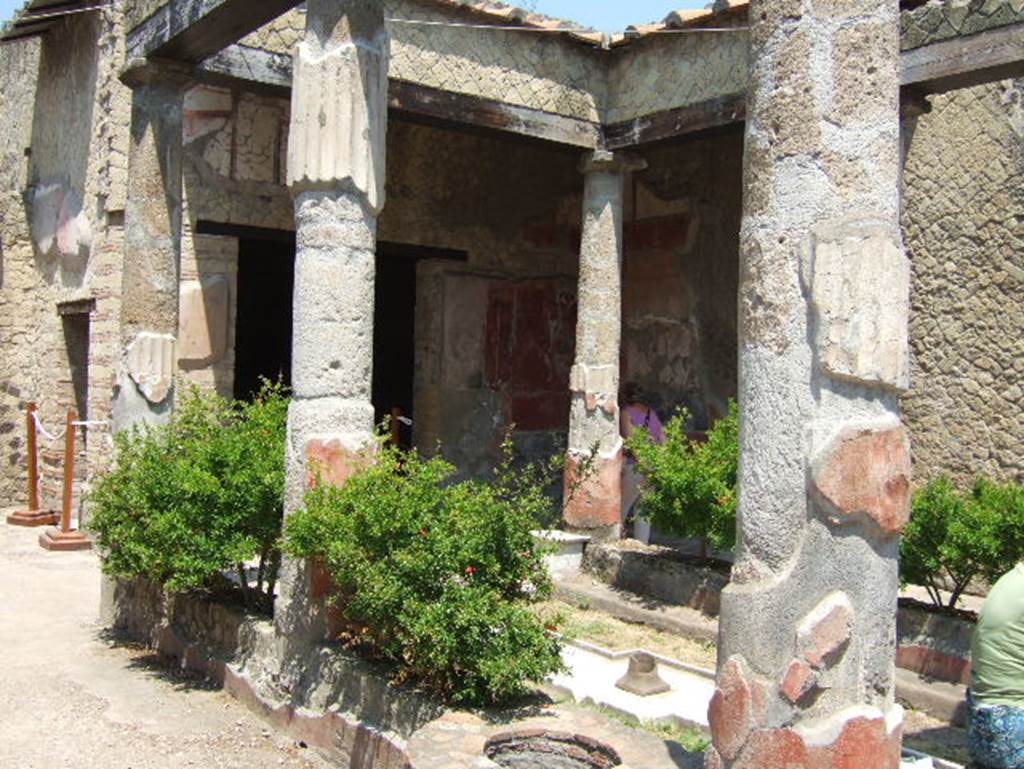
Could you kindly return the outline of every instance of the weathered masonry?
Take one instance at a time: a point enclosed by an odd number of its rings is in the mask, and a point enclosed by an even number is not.
[[[396,407],[413,418],[406,442],[448,455],[466,475],[487,472],[510,425],[520,450],[534,457],[568,446],[567,477],[595,445],[599,461],[565,515],[568,526],[613,535],[619,516],[618,386],[635,380],[663,414],[685,405],[704,428],[738,395],[743,415],[740,542],[733,585],[723,598],[719,694],[715,701],[713,766],[759,766],[764,752],[786,751],[807,766],[835,766],[849,745],[874,751],[880,766],[896,765],[901,720],[892,693],[897,537],[907,513],[910,472],[1021,476],[1024,238],[1022,80],[1024,72],[1024,10],[1017,0],[835,2],[764,0],[672,14],[663,22],[605,38],[493,3],[422,0],[127,0],[97,9],[87,2],[32,1],[3,32],[0,230],[0,430],[7,445],[2,490],[13,500],[23,488],[20,402],[36,399],[48,424],[67,405],[117,428],[167,417],[180,387],[192,383],[245,398],[261,376],[285,376],[294,390],[288,453],[288,509],[299,504],[314,459],[342,484],[376,421]],[[300,564],[288,565],[276,609],[277,632],[296,643],[318,638],[322,618]],[[110,435],[94,430],[86,442],[87,469],[101,467]]]

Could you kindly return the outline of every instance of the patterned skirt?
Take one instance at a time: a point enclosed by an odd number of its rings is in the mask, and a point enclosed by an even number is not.
[[[967,694],[968,714],[968,736],[970,751],[976,766],[982,769],[1024,769],[1024,708],[1005,705],[988,705],[975,702],[969,689]]]

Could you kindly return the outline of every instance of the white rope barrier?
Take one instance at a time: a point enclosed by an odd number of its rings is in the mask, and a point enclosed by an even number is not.
[[[54,442],[62,439],[66,436],[67,428],[61,431],[59,435],[55,435],[51,433],[46,429],[38,415],[38,411],[34,411],[32,414],[38,433],[51,442]],[[74,421],[70,424],[77,427],[105,427],[110,425],[109,420],[83,420],[81,421]]]
[[[55,436],[47,431],[38,415],[38,412],[33,412],[33,418],[35,422],[37,430],[41,435],[49,441],[52,442],[59,440],[65,437],[66,433],[66,428],[61,432],[59,436]]]

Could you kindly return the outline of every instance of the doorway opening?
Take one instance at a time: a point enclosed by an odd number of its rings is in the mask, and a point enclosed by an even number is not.
[[[416,257],[379,246],[376,262],[373,370],[372,398],[376,424],[393,415],[401,415],[409,420],[413,419],[415,348]],[[405,422],[400,422],[397,427],[392,424],[392,435],[397,437],[399,445],[406,450],[412,447],[412,426]]]
[[[273,237],[239,237],[234,379],[234,398],[241,400],[250,400],[259,392],[263,379],[291,386],[291,367],[295,257],[296,247],[293,233],[279,232]]]
[[[88,421],[88,389],[90,326],[90,316],[87,312],[61,313],[66,358],[69,374],[66,385],[80,421]]]

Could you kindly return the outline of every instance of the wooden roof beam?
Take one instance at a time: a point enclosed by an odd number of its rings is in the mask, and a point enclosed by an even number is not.
[[[127,46],[128,58],[158,57],[196,64],[218,53],[299,4],[302,0],[168,0],[155,12],[128,33]]]

